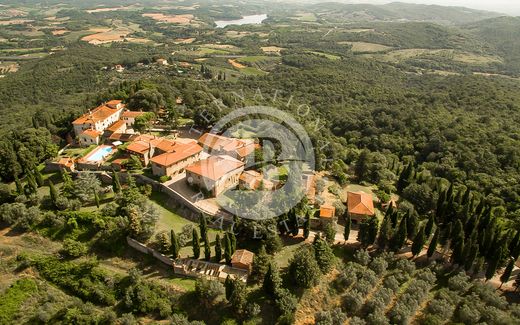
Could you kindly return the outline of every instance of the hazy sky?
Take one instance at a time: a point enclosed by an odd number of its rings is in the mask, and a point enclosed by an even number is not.
[[[403,2],[427,4],[434,4],[450,6],[462,6],[470,8],[480,9],[485,10],[495,11],[512,15],[520,15],[520,0],[396,0],[392,1],[386,0],[356,0],[350,1],[346,0],[341,2],[364,3],[382,4],[392,2]]]

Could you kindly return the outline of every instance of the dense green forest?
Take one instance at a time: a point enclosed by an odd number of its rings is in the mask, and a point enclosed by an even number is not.
[[[220,324],[343,324],[348,318],[349,324],[430,324],[461,323],[514,324],[520,320],[517,291],[494,289],[511,281],[520,250],[520,18],[469,9],[394,3],[381,6],[328,3],[275,5],[265,1],[186,1],[179,3],[123,0],[109,3],[101,1],[6,1],[0,11],[0,77],[0,234],[0,323],[123,324],[160,321],[177,325]],[[160,193],[111,171],[112,183],[103,184],[93,174],[45,173],[42,166],[72,139],[71,121],[88,110],[111,99],[121,99],[131,110],[144,110],[170,129],[195,127],[204,131],[233,109],[251,105],[273,106],[291,114],[304,126],[314,146],[317,172],[331,177],[329,185],[317,184],[318,191],[335,195],[339,229],[327,225],[321,232],[311,231],[310,220],[318,213],[304,200],[277,220],[257,221],[234,219],[237,234],[207,228],[211,219],[201,216],[197,223],[183,218],[186,210],[170,204]],[[256,253],[249,282],[181,279],[145,255],[139,256],[126,245],[127,236],[143,241],[171,258],[182,256],[228,264],[236,248],[248,248]],[[381,216],[354,225],[337,192],[348,184],[373,189]],[[269,16],[262,24],[215,28],[215,21],[263,13]],[[157,14],[194,16],[185,23],[160,23],[149,15]],[[122,33],[117,39],[96,45],[83,37]],[[130,171],[150,175],[140,162],[129,159]],[[392,198],[398,201],[398,208],[381,206]],[[136,127],[142,131],[151,125],[148,119]],[[159,58],[168,60],[168,65],[157,64]]]

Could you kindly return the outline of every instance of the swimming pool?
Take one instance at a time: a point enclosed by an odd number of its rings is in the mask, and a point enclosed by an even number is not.
[[[113,149],[112,147],[108,146],[101,146],[97,148],[86,157],[86,160],[95,162],[99,162],[102,161],[112,153]]]

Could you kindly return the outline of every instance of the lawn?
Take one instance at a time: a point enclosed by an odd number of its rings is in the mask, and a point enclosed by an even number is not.
[[[283,242],[283,246],[282,250],[275,254],[274,260],[280,268],[286,268],[289,264],[289,262],[292,257],[297,249],[306,243],[302,240],[304,238],[295,238],[282,236],[281,238]]]
[[[167,200],[170,198],[164,193],[153,192],[150,198],[152,203],[155,207],[159,213],[159,219],[156,225],[156,232],[167,231],[172,229],[177,233],[181,231],[183,226],[190,224],[196,226],[196,223],[182,217],[176,213],[167,208]]]
[[[182,288],[186,290],[187,291],[194,291],[195,289],[195,284],[196,280],[192,278],[174,277],[176,278],[172,278],[168,279],[168,282],[170,282],[174,285]]]

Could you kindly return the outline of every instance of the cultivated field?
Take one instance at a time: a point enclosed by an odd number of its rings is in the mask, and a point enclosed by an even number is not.
[[[164,23],[169,23],[185,25],[192,23],[194,19],[194,15],[189,14],[177,15],[166,15],[158,13],[146,13],[141,16],[151,18],[159,22]]]
[[[348,44],[352,46],[352,50],[353,52],[364,53],[372,53],[388,51],[392,48],[384,45],[374,43],[362,42],[338,42],[341,44]]]

